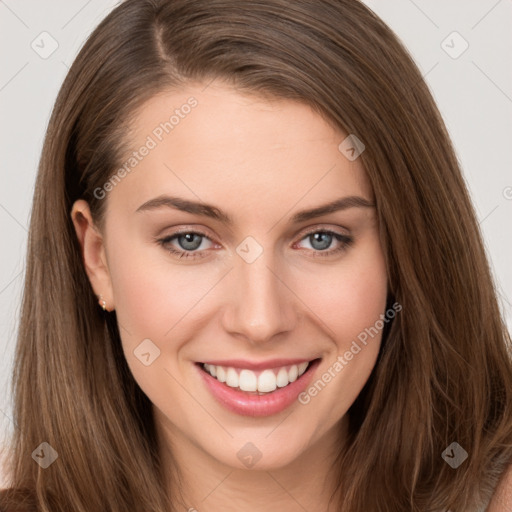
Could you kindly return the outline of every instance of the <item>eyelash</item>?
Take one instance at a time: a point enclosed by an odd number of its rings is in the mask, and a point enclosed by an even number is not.
[[[181,251],[173,248],[169,248],[168,244],[175,239],[182,235],[189,234],[194,234],[205,238],[210,239],[205,233],[198,231],[186,230],[176,232],[173,234],[156,240],[163,248],[177,258],[201,258],[207,256],[204,251]],[[328,257],[340,253],[350,247],[354,241],[352,237],[330,230],[315,229],[306,233],[300,240],[301,241],[314,234],[321,233],[331,235],[340,242],[340,246],[335,249],[325,250],[313,250],[313,257]]]

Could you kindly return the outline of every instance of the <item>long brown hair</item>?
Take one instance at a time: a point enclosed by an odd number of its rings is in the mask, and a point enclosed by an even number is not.
[[[392,31],[369,8],[354,0],[126,0],[111,12],[85,43],[63,83],[48,128],[37,178],[30,227],[26,274],[14,375],[14,435],[12,441],[12,502],[26,501],[43,512],[129,511],[172,511],[173,491],[165,488],[150,403],[134,381],[123,356],[115,313],[102,313],[86,275],[70,215],[72,203],[80,197],[88,201],[96,223],[101,227],[107,201],[94,194],[122,164],[132,116],[155,94],[173,86],[219,78],[244,91],[305,102],[335,126],[362,139],[366,148],[361,158],[374,190],[388,271],[390,295],[403,306],[383,340],[376,368],[351,409],[348,450],[339,453],[338,474],[344,502],[338,508],[352,512],[385,511],[476,511],[486,504],[512,456],[512,369],[509,334],[502,319],[474,211],[446,128],[418,68]],[[43,470],[30,455],[44,441],[58,452],[58,462]],[[455,470],[440,455],[454,441],[468,453],[468,459]]]

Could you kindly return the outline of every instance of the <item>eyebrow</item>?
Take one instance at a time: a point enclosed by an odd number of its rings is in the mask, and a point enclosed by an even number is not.
[[[188,200],[183,198],[161,195],[146,202],[137,208],[136,213],[159,209],[163,207],[175,209],[197,215],[205,216],[217,220],[230,226],[234,224],[233,220],[229,215],[218,208],[212,205],[205,203]],[[358,196],[348,196],[333,201],[329,203],[311,209],[303,210],[294,214],[290,220],[291,223],[301,223],[327,214],[352,208],[372,208],[376,206],[365,198]]]

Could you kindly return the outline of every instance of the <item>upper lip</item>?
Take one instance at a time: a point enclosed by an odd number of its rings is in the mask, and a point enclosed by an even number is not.
[[[274,359],[265,361],[257,362],[239,359],[225,360],[213,360],[203,361],[202,364],[206,364],[218,366],[229,367],[252,370],[256,371],[300,364],[301,363],[313,361],[316,358],[306,359],[305,358],[299,359],[285,359]]]

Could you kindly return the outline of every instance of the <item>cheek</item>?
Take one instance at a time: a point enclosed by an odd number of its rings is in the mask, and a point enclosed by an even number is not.
[[[207,323],[211,310],[212,291],[227,270],[223,267],[214,267],[208,264],[190,265],[179,265],[161,248],[148,245],[134,246],[118,240],[109,252],[109,265],[114,293],[114,303],[123,349],[127,363],[135,379],[146,394],[155,403],[166,403],[170,387],[175,396],[180,393],[180,386],[172,377],[187,371],[189,367],[179,364],[185,358],[184,351],[197,336],[201,320]],[[143,360],[148,351],[150,363],[147,367]]]
[[[308,290],[306,303],[318,316],[328,328],[328,333],[336,342],[340,351],[346,350],[346,346],[363,331],[374,324],[385,311],[387,294],[387,274],[383,255],[380,245],[376,238],[368,241],[356,251],[351,252],[338,264],[311,275],[305,283],[304,290]]]
[[[333,343],[332,349],[320,366],[316,378],[299,400],[313,416],[325,418],[324,429],[334,425],[346,412],[358,396],[373,370],[379,352],[383,328],[381,317],[385,313],[387,294],[387,274],[383,254],[379,243],[375,239],[366,245],[365,249],[354,253],[335,269],[331,269],[329,279],[331,286],[326,288],[327,279],[316,280],[316,289],[312,279],[310,284],[312,292],[308,303],[313,311],[319,311],[321,319],[329,328],[328,332]]]
[[[126,328],[126,332],[135,333],[140,336],[164,340],[167,334],[170,336],[174,325],[178,322],[208,293],[215,281],[212,271],[201,265],[194,266],[178,265],[171,255],[154,243],[127,244],[125,240],[134,239],[128,235],[114,242],[109,251],[109,263],[117,318],[119,323]]]
[[[152,402],[164,404],[168,401],[169,390],[174,388],[173,395],[179,394],[181,388],[172,377],[181,371],[178,363],[181,347],[186,345],[193,337],[196,324],[190,321],[201,307],[201,298],[208,293],[215,281],[214,276],[204,270],[200,270],[201,266],[184,268],[174,264],[164,250],[146,247],[131,247],[120,242],[109,252],[109,264],[114,294],[115,310],[125,357],[132,374],[139,385]]]

